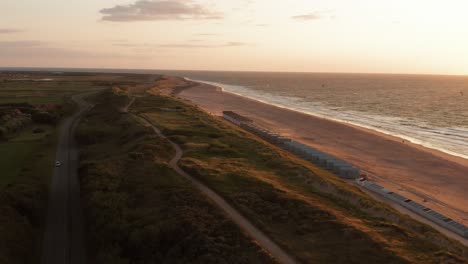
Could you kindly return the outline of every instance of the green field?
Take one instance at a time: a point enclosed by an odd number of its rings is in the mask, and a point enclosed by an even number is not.
[[[12,142],[31,141],[32,141],[44,139],[46,137],[54,133],[57,127],[53,126],[40,124],[36,124],[30,126],[26,128],[13,138],[8,141]],[[36,129],[41,129],[44,131],[39,133],[34,133],[35,128]]]
[[[13,138],[6,142],[0,142],[0,167],[2,171],[0,179],[0,187],[13,181],[19,176],[21,172],[31,170],[31,167],[39,168],[42,171],[47,171],[47,174],[51,174],[54,157],[50,156],[50,153],[54,153],[55,145],[49,143],[54,140],[49,137],[56,137],[56,128],[51,126],[43,125],[35,125],[27,128]],[[45,131],[41,133],[33,133],[34,128],[41,128]],[[38,157],[43,157],[49,155],[49,157],[44,164],[44,160],[38,159]]]
[[[0,227],[0,263],[35,263],[40,256],[40,251],[43,223],[45,216],[48,186],[51,178],[55,156],[57,136],[55,128],[50,128],[41,136],[24,131],[11,141],[7,142],[0,142]],[[45,133],[50,135],[45,137]]]
[[[33,151],[37,146],[37,144],[28,142],[12,142],[10,143],[0,143],[0,168],[2,168],[2,171],[0,179],[0,186],[7,183],[11,182],[18,175],[22,168],[25,163],[32,158]]]
[[[63,98],[61,97],[19,97],[15,98],[9,97],[1,97],[0,95],[0,103],[3,104],[25,103],[28,103],[32,105],[51,104],[59,104],[63,103]]]

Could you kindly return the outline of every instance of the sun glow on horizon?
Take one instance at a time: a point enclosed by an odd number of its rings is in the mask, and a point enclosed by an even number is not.
[[[157,0],[109,0],[101,1],[85,0],[71,4],[56,0],[26,1],[7,1],[0,3],[0,66],[79,67],[186,69],[199,70],[354,72],[454,74],[468,74],[468,17],[465,13],[468,8],[468,2],[459,0],[441,1],[402,1],[340,0],[322,1],[292,0],[287,3],[262,0],[224,1],[202,0],[179,0],[170,2]]]

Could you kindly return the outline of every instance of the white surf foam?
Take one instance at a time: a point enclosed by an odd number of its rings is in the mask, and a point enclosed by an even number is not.
[[[226,84],[201,80],[192,80],[194,81],[209,84],[219,87],[224,91],[265,103],[323,118],[362,127],[400,138],[425,147],[441,151],[448,154],[468,159],[468,128],[460,127],[453,127],[447,128],[433,127],[429,124],[420,121],[407,119],[399,117],[385,116],[362,112],[353,111],[340,108],[330,108],[319,102],[313,102],[305,101],[297,97],[276,95],[263,91],[254,90],[244,86]]]

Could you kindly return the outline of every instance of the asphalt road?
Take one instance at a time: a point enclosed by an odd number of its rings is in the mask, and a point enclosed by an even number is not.
[[[178,166],[178,163],[183,154],[183,152],[180,146],[165,137],[159,129],[151,123],[152,122],[144,117],[140,118],[151,127],[157,135],[168,140],[170,144],[175,148],[176,154],[169,163],[169,166],[175,170],[180,175],[187,179],[196,187],[220,207],[233,222],[237,224],[240,228],[258,243],[258,245],[270,253],[278,262],[286,264],[296,263],[296,261],[267,236],[252,224],[248,219],[243,216],[234,208],[230,205],[220,196],[212,190],[192,176],[187,173]],[[129,105],[134,102],[132,100]]]
[[[82,211],[80,200],[80,186],[77,175],[78,163],[78,153],[74,137],[74,131],[82,115],[93,106],[83,100],[83,97],[96,92],[89,92],[75,95],[71,98],[77,103],[79,110],[72,116],[65,119],[60,131],[58,144],[57,148],[56,159],[61,162],[61,167],[55,167],[54,173],[50,187],[47,217],[43,243],[43,249],[42,264],[84,264],[86,260]]]

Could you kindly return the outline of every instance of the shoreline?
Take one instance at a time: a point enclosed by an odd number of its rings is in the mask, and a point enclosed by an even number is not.
[[[271,103],[258,99],[242,95],[234,92],[228,91],[221,87],[210,83],[205,81],[196,80],[192,80],[184,77],[184,79],[188,80],[192,82],[198,83],[198,85],[206,85],[211,86],[221,93],[229,94],[240,97],[260,103],[283,109],[287,111],[290,111],[306,115],[325,120],[330,122],[334,122],[341,125],[348,126],[361,130],[365,132],[374,134],[380,137],[384,137],[399,143],[403,141],[404,144],[410,145],[413,147],[437,156],[446,160],[458,163],[464,166],[468,166],[468,159],[454,154],[449,153],[443,150],[426,146],[425,145],[416,143],[402,136],[395,135],[390,132],[371,127],[353,123],[354,122],[345,121],[337,119],[314,114],[307,112]],[[194,88],[192,86],[187,86],[173,94],[177,95],[181,93],[186,89]]]
[[[355,125],[324,118],[262,102],[222,90],[222,88],[204,83],[196,82],[200,84],[178,91],[177,96],[191,101],[209,113],[219,115],[224,110],[233,110],[250,117],[258,124],[285,135],[354,164],[368,174],[372,180],[388,188],[398,191],[416,201],[423,202],[426,206],[441,212],[463,224],[468,224],[468,209],[462,202],[468,199],[468,194],[464,194],[464,187],[468,186],[468,160],[406,141],[402,142],[400,138]]]
[[[456,162],[464,166],[468,166],[468,159],[458,155],[450,153],[452,151],[446,150],[442,150],[437,148],[433,148],[411,141],[416,139],[408,139],[401,135],[395,135],[390,132],[372,127],[341,120],[307,112],[271,103],[259,99],[253,98],[240,94],[234,92],[228,91],[221,87],[210,83],[210,82],[189,79],[184,77],[183,79],[193,82],[198,83],[199,86],[205,85],[210,86],[219,92],[236,96],[241,97],[247,100],[251,100],[260,103],[290,111],[302,114],[332,122],[334,122],[341,125],[348,126],[361,130],[365,132],[374,134],[381,137],[385,137],[399,143],[403,140],[405,144],[411,145],[413,147],[448,160]],[[182,93],[187,89],[194,88],[193,86],[187,86],[172,94],[176,96]],[[179,87],[175,88],[179,89]]]
[[[343,120],[339,119],[294,108],[290,108],[282,105],[269,102],[256,98],[251,97],[235,92],[229,91],[222,87],[223,84],[214,82],[200,80],[196,80],[185,77],[182,78],[187,81],[215,87],[221,92],[230,94],[238,96],[261,103],[270,105],[290,111],[292,111],[312,116],[317,118],[321,118],[338,123],[355,127],[359,129],[362,129],[368,132],[377,133],[382,136],[388,136],[394,138],[397,142],[402,140],[407,143],[414,144],[422,150],[427,150],[443,153],[445,155],[439,155],[442,157],[446,155],[449,155],[463,164],[468,165],[468,155],[457,153],[453,151],[441,148],[435,147],[429,143],[425,143],[418,139],[400,134],[391,132],[384,129],[381,129],[363,124],[360,124],[356,122]]]

